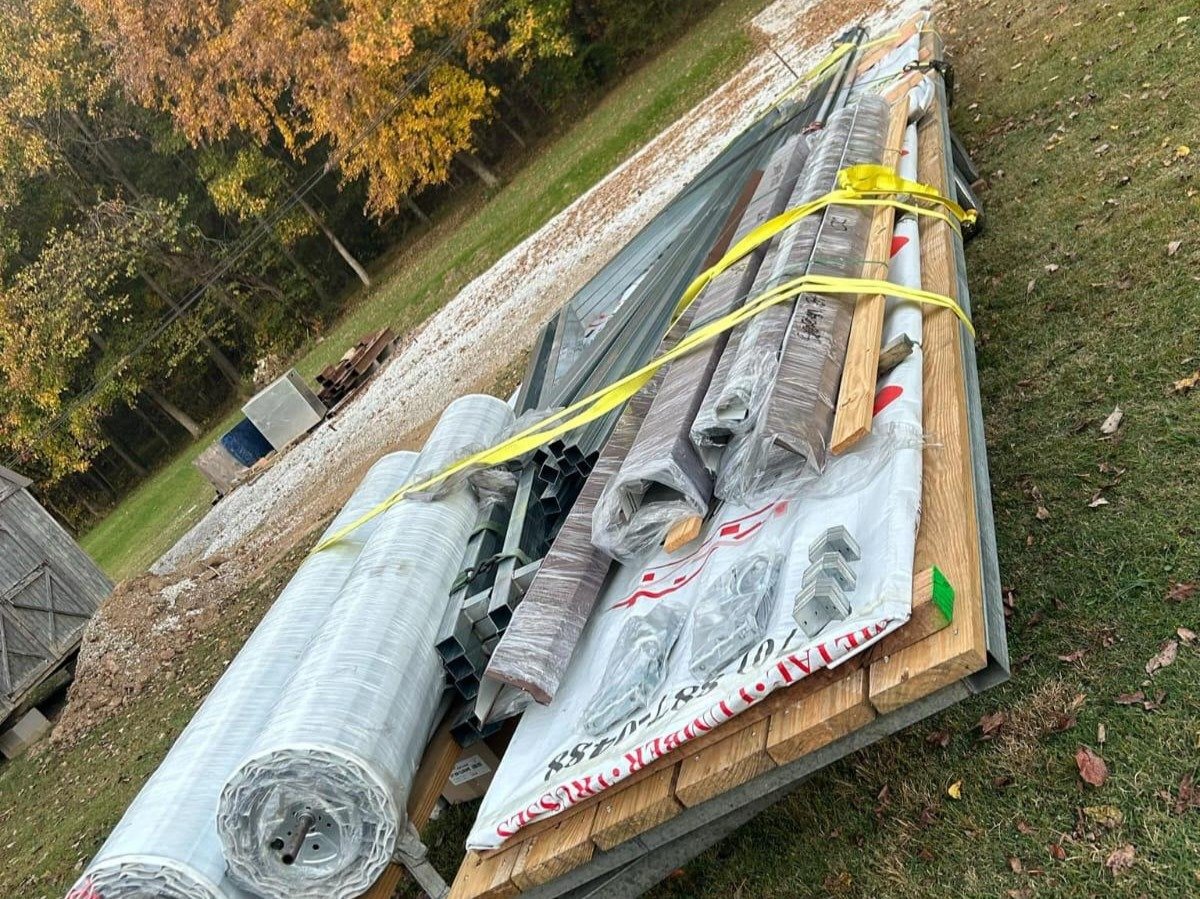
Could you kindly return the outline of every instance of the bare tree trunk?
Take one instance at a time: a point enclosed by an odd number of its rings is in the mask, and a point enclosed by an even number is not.
[[[514,103],[509,97],[507,92],[502,92],[500,98],[501,102],[515,117],[527,134],[533,134],[536,130],[531,121],[525,114],[518,104]]]
[[[199,342],[205,349],[222,375],[237,392],[241,392],[241,377],[236,367],[220,348],[201,329]],[[174,310],[180,311],[181,307],[167,291],[147,272],[139,266],[138,272],[155,293]]]
[[[337,252],[367,289],[371,287],[371,280],[365,269],[361,264],[337,237],[317,211],[299,194],[295,194],[299,203]]]
[[[426,226],[432,226],[432,219],[422,210],[410,196],[406,196],[404,199],[405,206],[418,220],[422,224]]]
[[[189,416],[179,407],[173,403],[163,394],[152,386],[144,386],[144,391],[157,406],[187,431],[195,439],[199,439],[202,435],[202,430],[196,421]]]
[[[527,148],[527,144],[523,137],[508,123],[501,114],[497,119],[501,125],[518,144],[522,148]]]
[[[144,412],[138,403],[130,404],[130,409],[146,427],[150,429],[156,438],[165,448],[170,449],[171,445],[170,440],[149,415]]]
[[[80,502],[81,502],[93,517],[100,518],[104,512],[89,499],[86,489],[83,485],[79,485],[76,495]]]
[[[316,276],[293,252],[286,242],[276,234],[276,240],[284,255],[296,270],[309,284],[318,298],[326,305],[332,304],[332,299]]]
[[[125,465],[139,477],[144,478],[149,474],[147,469],[134,455],[130,448],[124,446],[121,440],[105,425],[101,423],[99,427],[101,432],[109,446]]]
[[[488,187],[498,187],[501,180],[480,160],[474,154],[464,151],[457,152],[454,158],[474,174]]]

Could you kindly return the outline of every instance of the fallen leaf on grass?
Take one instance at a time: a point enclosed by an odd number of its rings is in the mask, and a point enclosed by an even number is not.
[[[936,745],[942,748],[946,748],[949,744],[951,740],[951,735],[949,731],[944,729],[930,733],[926,738],[926,742],[932,745]]]
[[[1077,723],[1077,719],[1075,713],[1056,713],[1046,728],[1046,733],[1061,733],[1074,727]]]
[[[1039,520],[1043,521],[1048,520],[1051,516],[1051,514],[1045,506],[1039,505],[1035,513],[1035,517]]]
[[[1167,248],[1167,255],[1171,257],[1175,256],[1182,244],[1182,240],[1173,240],[1168,243]]]
[[[1078,649],[1070,653],[1057,655],[1059,660],[1065,663],[1071,663],[1078,662],[1085,654],[1085,649]]]
[[[1053,843],[1048,846],[1048,852],[1052,858],[1058,861],[1065,861],[1067,856],[1064,848],[1058,843]]]
[[[1200,809],[1200,790],[1195,787],[1192,775],[1188,774],[1181,779],[1174,803],[1174,814],[1182,815],[1191,809]]]
[[[992,783],[993,788],[998,790],[1007,788],[1015,782],[1015,778],[1009,775],[1001,775],[993,778]]]
[[[1087,747],[1080,747],[1075,754],[1075,760],[1081,779],[1091,785],[1098,787],[1103,786],[1109,777],[1107,766],[1103,759]]]
[[[1196,370],[1193,374],[1187,376],[1174,382],[1172,386],[1172,392],[1177,393],[1185,393],[1196,387],[1200,382],[1200,370]]]
[[[1108,436],[1115,434],[1120,427],[1124,416],[1124,413],[1118,404],[1100,426],[1100,431],[1103,435]]]
[[[1010,868],[1014,874],[1023,874],[1024,868],[1022,861],[1018,857],[1012,856],[1008,858],[1008,863]]]
[[[1030,279],[1027,284],[1026,290],[1027,294],[1032,294],[1035,288],[1036,284],[1036,279]]]
[[[993,735],[1004,725],[1007,720],[1007,714],[1003,711],[999,711],[992,713],[983,715],[978,723],[984,738],[989,738]]]
[[[1195,582],[1171,582],[1168,586],[1166,597],[1167,601],[1176,603],[1180,603],[1191,598],[1200,586]]]
[[[1196,641],[1197,637],[1196,632],[1186,627],[1179,627],[1176,632],[1181,641],[1186,644],[1190,644]]]
[[[1058,264],[1052,263],[1044,266],[1044,270],[1048,273],[1054,273],[1058,271],[1060,267]]]
[[[1084,807],[1083,812],[1086,818],[1098,825],[1109,829],[1113,829],[1120,826],[1124,821],[1123,812],[1115,806],[1111,805]]]
[[[1160,647],[1160,651],[1146,663],[1145,668],[1147,674],[1152,675],[1157,671],[1170,666],[1176,660],[1179,644],[1178,640],[1173,639],[1167,641]]]
[[[1131,844],[1127,844],[1114,850],[1110,853],[1105,862],[1105,865],[1112,873],[1115,876],[1133,867],[1135,856],[1135,847]]]
[[[957,780],[947,788],[947,794],[953,799],[957,800],[961,799],[962,780]]]
[[[1102,746],[1106,741],[1106,726],[1102,723],[1098,723],[1097,728],[1097,743]]]
[[[1095,508],[1109,504],[1109,500],[1105,498],[1099,493],[1096,493],[1088,504],[1090,508]]]

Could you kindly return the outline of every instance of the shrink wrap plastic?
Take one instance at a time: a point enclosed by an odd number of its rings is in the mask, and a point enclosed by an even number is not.
[[[731,410],[753,422],[752,436],[724,457],[716,491],[722,498],[747,503],[795,485],[824,467],[853,312],[853,298],[805,293],[793,303],[781,303],[757,316],[752,324],[761,322],[761,340],[744,341],[717,412]],[[862,270],[874,207],[833,205],[819,215],[807,217],[783,233],[765,290],[804,274],[858,277]],[[808,202],[835,188],[837,171],[855,164],[881,162],[890,109],[884,99],[868,96],[834,114],[809,163],[798,203]],[[777,345],[776,318],[766,318],[779,309],[790,315]]]
[[[884,343],[905,333],[916,345],[913,353],[879,381],[872,432],[845,454],[831,458],[822,474],[759,505],[723,504],[716,509],[693,552],[668,556],[660,551],[614,569],[579,642],[552,705],[526,710],[484,800],[467,843],[471,849],[494,848],[529,824],[560,813],[638,772],[655,760],[817,670],[843,662],[900,626],[911,614],[913,562],[921,492],[922,454],[922,310],[918,304],[888,299],[884,324]],[[730,570],[758,554],[783,553],[777,590],[762,636],[733,660],[701,676],[690,670],[697,629],[708,621],[703,614],[705,574]],[[645,615],[662,602],[680,603],[692,610],[666,661],[665,678],[643,707],[596,735],[584,729],[585,711],[597,692],[597,676],[621,650],[617,643],[629,618]],[[838,527],[854,539],[860,558],[853,561],[853,589],[846,590],[849,612],[811,637],[795,624],[792,607],[811,575],[813,551]],[[912,287],[921,287],[918,229],[912,216],[900,216],[888,280]],[[915,177],[916,131],[909,126],[900,174]]]
[[[713,489],[712,473],[690,439],[693,423],[727,342],[723,334],[671,363],[644,422],[617,475],[609,481],[596,504],[593,521],[593,541],[612,558],[627,559],[661,543],[673,524],[692,515],[706,516]],[[807,140],[799,135],[787,138],[770,156],[762,177],[734,233],[733,243],[781,211],[807,156]],[[691,330],[697,329],[741,306],[761,258],[761,251],[756,251],[714,279],[697,298]]]
[[[771,311],[767,309],[749,322],[739,325],[730,332],[719,362],[711,378],[691,428],[691,439],[704,459],[710,472],[716,472],[720,453],[735,431],[734,424],[718,415],[717,406],[739,355],[742,341],[748,339],[747,334],[756,319]],[[788,208],[811,151],[809,137],[797,136],[781,147],[771,158],[760,183],[759,193],[765,194],[767,187],[772,189],[766,214],[754,222],[754,226],[782,213]],[[743,300],[758,293],[754,286],[762,272],[771,270],[766,260],[774,258],[773,247],[781,240],[778,236],[722,274],[718,280],[738,277],[738,294]],[[751,229],[739,230],[735,240],[744,236]]]
[[[232,879],[265,899],[348,899],[365,892],[387,866],[404,820],[406,800],[444,688],[443,674],[434,646],[466,543],[477,519],[478,503],[472,489],[464,485],[433,501],[404,500],[383,514],[343,587],[335,611],[315,635],[258,740],[228,780],[221,795],[217,825]],[[514,421],[510,407],[493,397],[467,396],[449,405],[419,457],[414,471],[434,471],[493,441]]]
[[[241,899],[247,896],[225,877],[226,865],[216,830],[217,800],[223,784],[261,731],[310,638],[327,617],[363,546],[380,521],[374,518],[333,547],[306,558],[152,776],[144,786],[74,888],[71,896],[95,899]],[[367,474],[358,488],[324,533],[329,536],[387,498],[407,481],[418,455],[400,451],[380,459]]]
[[[593,543],[593,512],[602,490],[619,469],[648,412],[665,373],[661,368],[646,386],[629,400],[589,477],[491,657],[485,674],[488,678],[517,687],[544,705],[552,701],[610,568],[612,560]],[[687,312],[663,339],[659,352],[669,351],[679,341],[689,324],[690,316]]]

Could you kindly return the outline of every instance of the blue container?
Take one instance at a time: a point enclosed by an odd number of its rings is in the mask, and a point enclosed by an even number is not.
[[[249,419],[244,419],[219,439],[221,444],[238,462],[250,468],[259,460],[274,450],[272,446],[257,427]]]

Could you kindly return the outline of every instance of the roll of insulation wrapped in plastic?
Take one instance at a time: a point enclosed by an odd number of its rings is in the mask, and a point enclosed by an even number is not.
[[[327,551],[307,557],[152,776],[150,778],[68,896],[101,899],[241,899],[246,895],[226,878],[226,863],[216,831],[217,801],[224,783],[259,735],[287,679],[292,675],[305,647],[327,616],[365,543],[378,524],[376,518]],[[418,454],[400,451],[378,460],[326,532],[326,537],[363,514],[402,486],[414,467]]]
[[[473,487],[463,483],[434,501],[404,500],[384,513],[341,591],[336,612],[318,632],[292,678],[283,689],[271,720],[222,791],[217,824],[232,878],[251,892],[269,899],[347,899],[367,891],[389,861],[403,822],[406,800],[443,691],[443,673],[434,646],[453,583],[479,510]],[[470,395],[449,405],[417,461],[415,472],[434,471],[496,440],[513,422],[512,409],[496,398]]]

